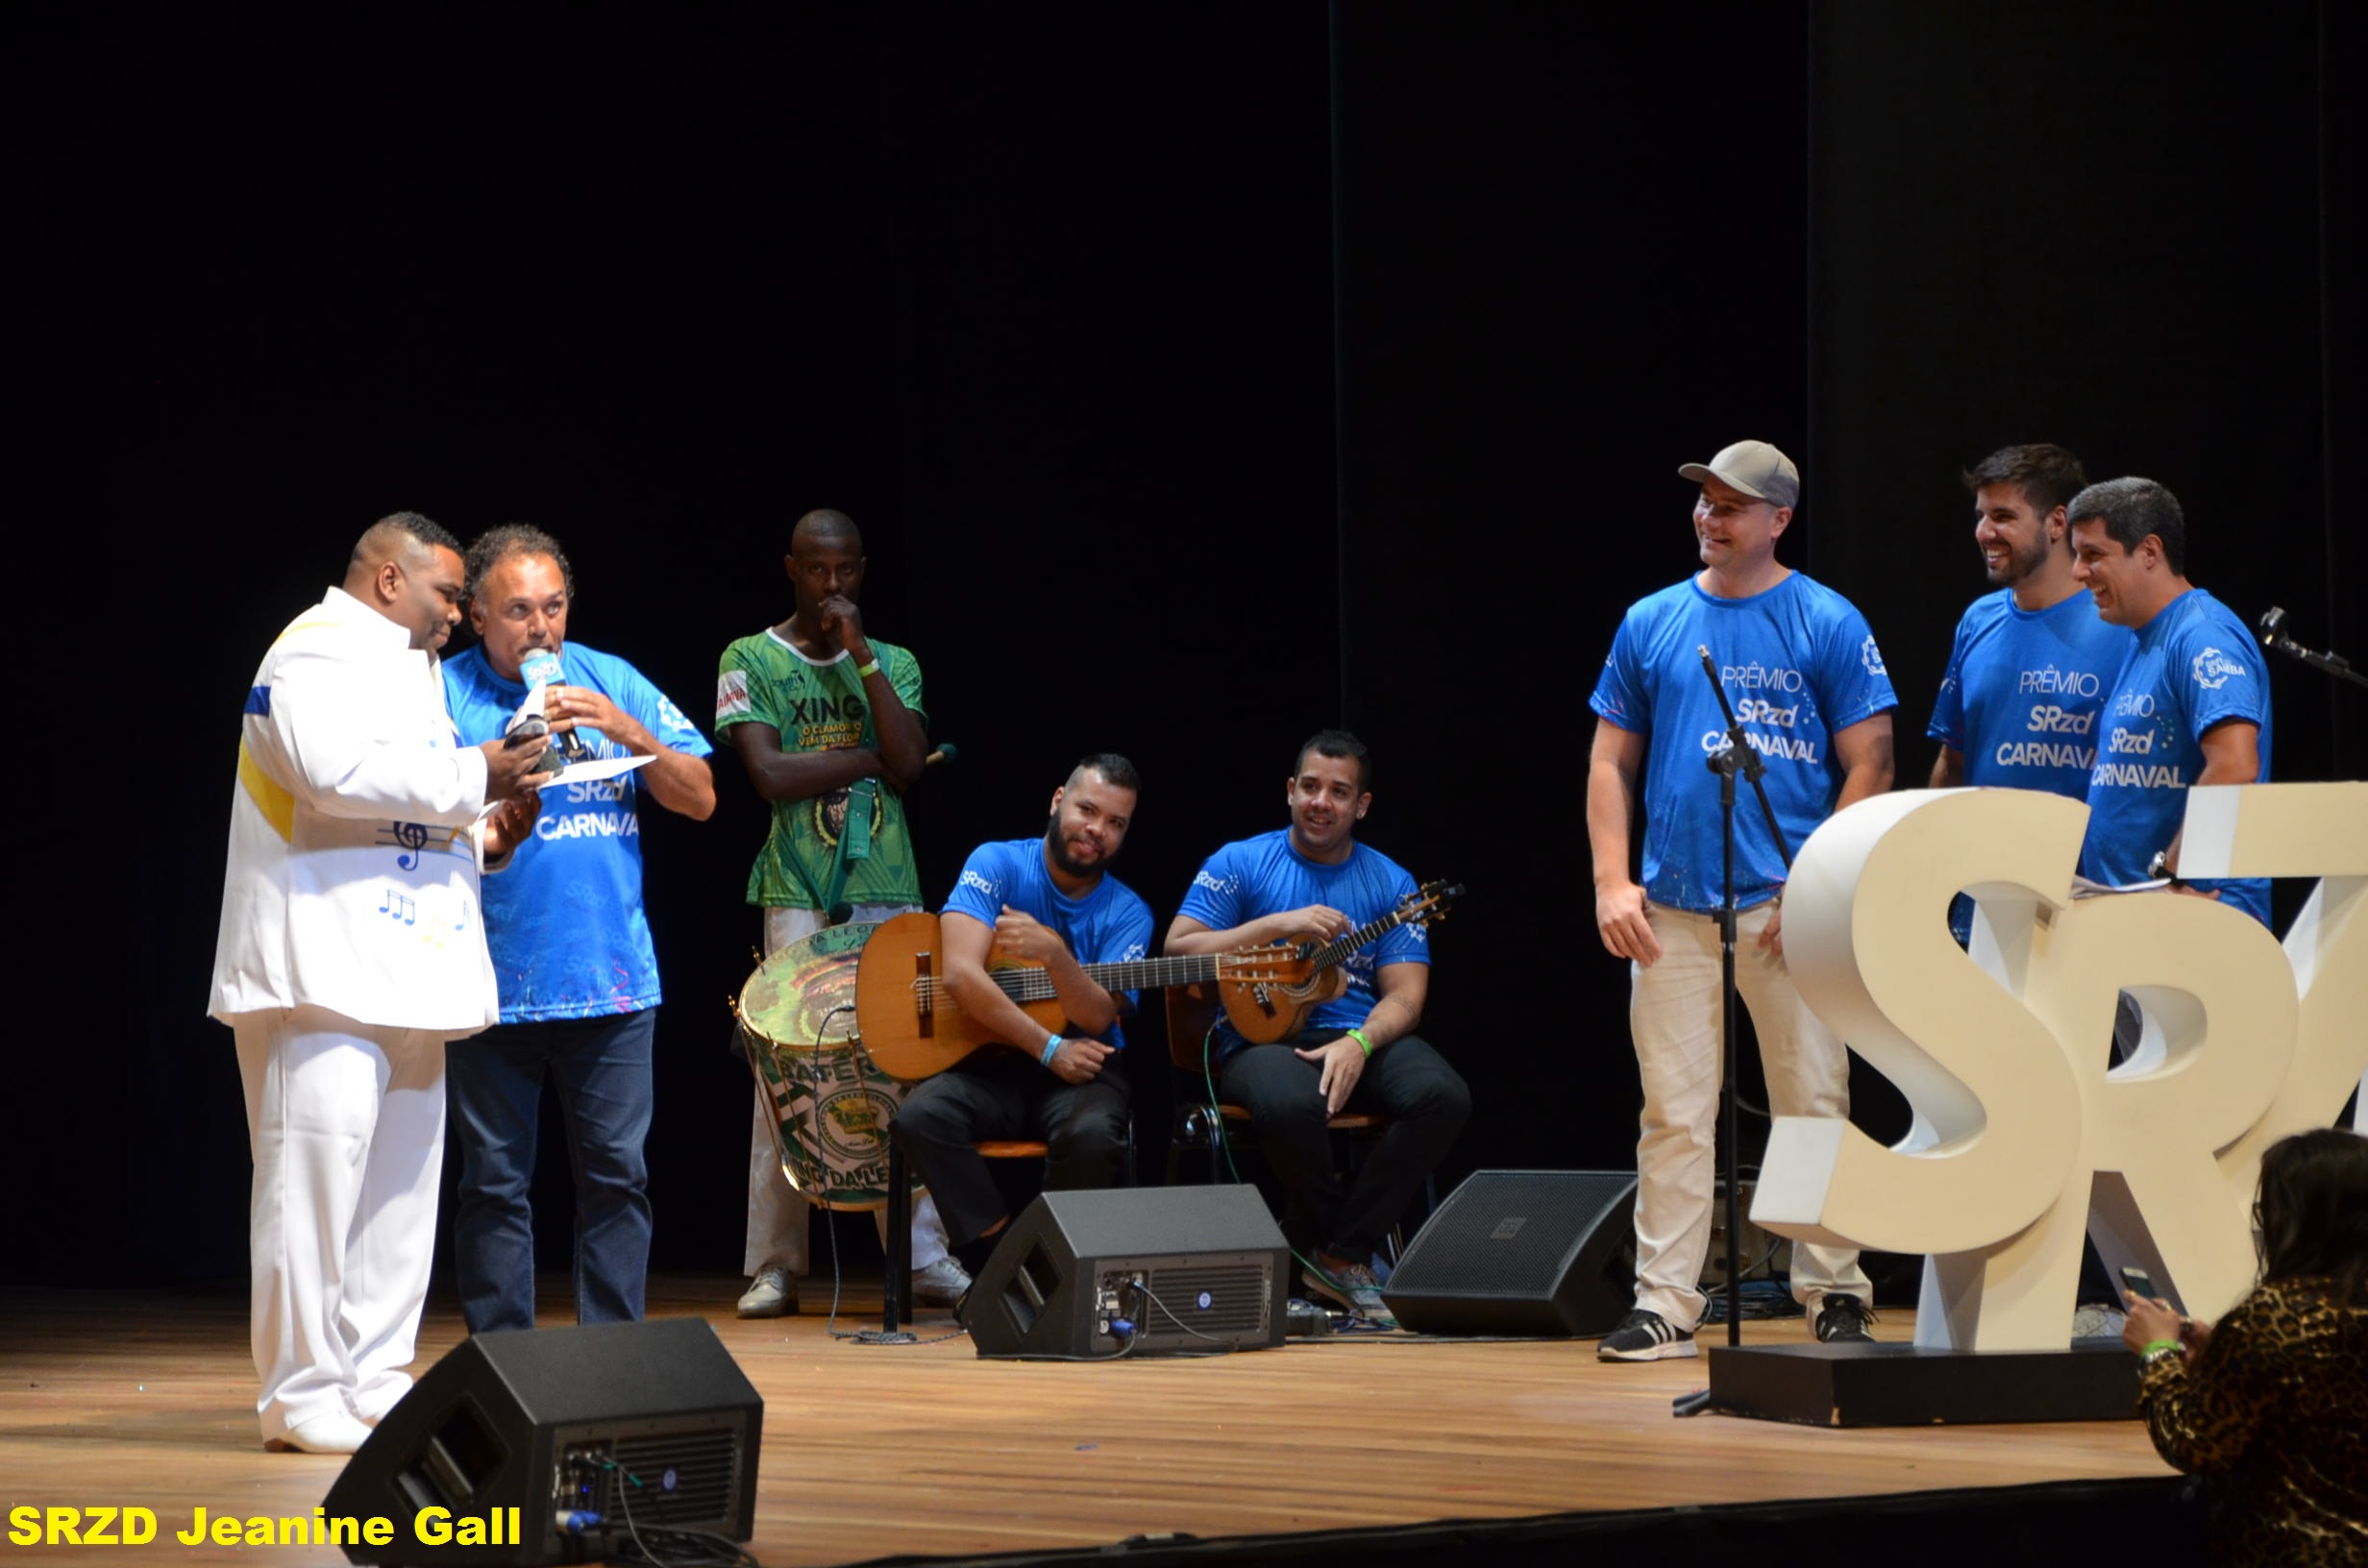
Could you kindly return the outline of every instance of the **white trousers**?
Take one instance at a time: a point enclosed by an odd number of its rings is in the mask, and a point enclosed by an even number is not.
[[[800,1277],[808,1271],[811,1202],[789,1184],[776,1148],[775,1113],[762,1083],[752,1084],[753,1113],[750,1157],[748,1214],[744,1250],[744,1273],[752,1278],[763,1268],[777,1267]],[[948,1237],[933,1198],[925,1191],[912,1206],[911,1262],[916,1272],[929,1267],[948,1256]],[[823,928],[823,918],[817,911],[769,906],[763,910],[763,952],[767,956]],[[851,911],[852,921],[880,922],[911,909],[908,905],[859,905]],[[885,1245],[886,1211],[874,1212]]]
[[[1638,1148],[1638,1306],[1687,1331],[1698,1325],[1707,1302],[1699,1285],[1708,1249],[1715,1192],[1715,1130],[1721,1074],[1721,965],[1717,917],[1648,903],[1646,911],[1664,956],[1649,968],[1632,964],[1632,1033],[1644,1092]],[[1849,1107],[1847,1055],[1841,1041],[1800,1001],[1784,962],[1757,944],[1776,906],[1769,901],[1739,915],[1736,964],[1739,993],[1756,1028],[1771,1112],[1777,1115],[1846,1118]],[[1791,1292],[1814,1314],[1827,1292],[1851,1293],[1871,1306],[1871,1290],[1854,1251],[1794,1243]]]
[[[295,1423],[336,1410],[374,1422],[406,1394],[432,1261],[445,1120],[443,1033],[368,1026],[325,1009],[303,1007],[239,1015],[233,1019],[254,1164],[250,1221],[252,1353],[262,1384],[257,1409],[265,1439],[282,1438]]]

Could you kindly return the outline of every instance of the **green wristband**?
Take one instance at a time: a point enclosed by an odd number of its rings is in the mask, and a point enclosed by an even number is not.
[[[2158,1339],[2147,1343],[2139,1353],[2141,1360],[2148,1360],[2164,1351],[2180,1349],[2182,1341],[2176,1339]]]
[[[860,679],[865,679],[875,674],[878,673],[881,667],[879,662],[876,656],[873,660],[857,667],[855,672]]]
[[[1349,1028],[1344,1032],[1346,1038],[1354,1039],[1360,1045],[1367,1059],[1370,1058],[1373,1048],[1369,1041],[1360,1028]]]

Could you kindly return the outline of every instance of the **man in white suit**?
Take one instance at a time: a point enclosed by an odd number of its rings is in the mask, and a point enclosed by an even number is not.
[[[486,1028],[497,1017],[496,988],[479,916],[479,873],[531,825],[540,745],[461,747],[446,711],[436,654],[461,614],[463,563],[453,536],[417,513],[398,513],[372,526],[356,545],[343,584],[289,624],[265,655],[246,698],[210,1011],[234,1030],[255,1165],[251,1213],[251,1327],[267,1447],[351,1453],[405,1392],[430,1274],[445,1115],[444,1041]]]

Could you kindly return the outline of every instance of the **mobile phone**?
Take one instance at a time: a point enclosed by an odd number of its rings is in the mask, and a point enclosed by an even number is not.
[[[2127,1290],[2145,1300],[2151,1301],[2158,1298],[2158,1293],[2147,1270],[2134,1266],[2124,1266],[2118,1272]]]

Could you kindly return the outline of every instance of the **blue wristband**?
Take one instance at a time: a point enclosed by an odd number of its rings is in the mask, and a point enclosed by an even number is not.
[[[1053,1057],[1064,1042],[1064,1037],[1056,1034],[1050,1036],[1040,1056],[1040,1063],[1049,1068]]]

